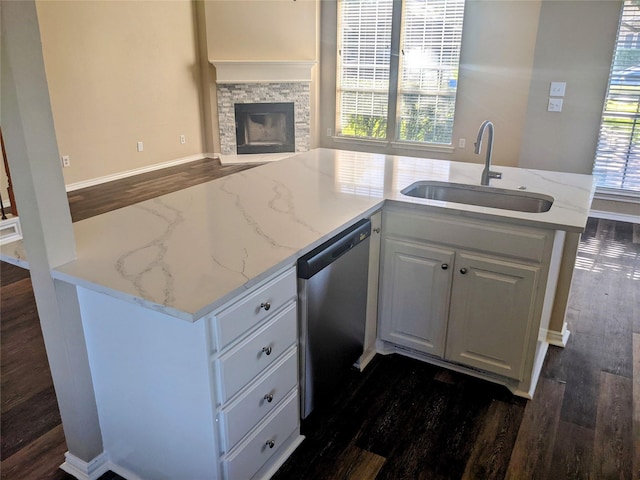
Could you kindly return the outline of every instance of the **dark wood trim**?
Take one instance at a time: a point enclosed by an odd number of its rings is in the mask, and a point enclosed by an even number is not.
[[[0,127],[0,141],[2,150],[4,166],[7,177],[7,188],[10,204],[11,202],[10,208],[11,214],[18,217],[17,207],[13,190],[12,183],[8,161],[3,138],[1,126]]]

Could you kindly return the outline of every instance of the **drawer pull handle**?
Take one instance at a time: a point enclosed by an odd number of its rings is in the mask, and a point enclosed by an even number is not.
[[[443,263],[441,266],[441,267],[443,270],[447,270],[448,269],[448,265],[447,263]]]
[[[265,394],[264,396],[264,400],[265,400],[269,403],[271,403],[273,400],[273,394]]]
[[[265,302],[260,304],[260,308],[265,309],[263,310],[267,311],[269,310],[271,306],[269,302]]]
[[[461,268],[460,271],[461,274],[465,274],[467,273],[467,269],[465,268]]]
[[[269,347],[264,347],[262,348],[262,352],[266,354],[267,356],[271,354],[272,353],[272,349],[269,345]]]
[[[267,440],[265,443],[265,445],[272,449],[275,445],[275,442],[272,440]]]

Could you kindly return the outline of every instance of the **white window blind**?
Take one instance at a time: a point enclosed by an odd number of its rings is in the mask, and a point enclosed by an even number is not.
[[[401,57],[399,81],[399,116],[397,138],[400,140],[450,144],[452,135],[464,8],[464,0],[403,0],[403,25],[401,37]]]
[[[337,133],[344,136],[437,144],[451,144],[453,126],[465,0],[338,0]],[[392,63],[392,56],[401,60]]]
[[[338,74],[337,133],[343,135],[374,138],[386,138],[389,83],[390,50],[391,40],[392,12],[393,0],[342,0],[339,4]]]
[[[624,2],[602,119],[593,172],[600,190],[616,191],[635,194],[640,193],[640,45],[638,41],[640,29],[640,7],[635,0],[628,0]]]

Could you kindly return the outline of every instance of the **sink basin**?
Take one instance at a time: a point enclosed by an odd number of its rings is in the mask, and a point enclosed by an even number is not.
[[[554,201],[553,197],[541,194],[501,189],[492,187],[467,185],[432,181],[419,181],[410,185],[400,192],[405,195],[420,198],[488,207],[523,212],[540,213],[549,211]]]

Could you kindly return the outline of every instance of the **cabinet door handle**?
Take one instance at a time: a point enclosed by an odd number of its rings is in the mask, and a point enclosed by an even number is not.
[[[266,354],[267,356],[271,354],[272,352],[272,347],[268,346],[270,347],[264,347],[262,348],[262,352]]]
[[[275,445],[275,442],[272,440],[267,440],[265,443],[265,445],[272,449]]]
[[[269,302],[265,302],[260,304],[260,308],[265,309],[263,310],[267,311],[269,310],[271,306]]]
[[[380,233],[381,229],[378,227],[377,227],[372,230],[376,233]]]
[[[448,265],[447,263],[443,263],[441,266],[441,267],[443,270],[447,270],[448,269]]]
[[[467,268],[464,268],[464,267],[460,269],[460,273],[462,274],[466,274],[467,272]]]
[[[269,403],[271,403],[273,400],[273,394],[265,394],[263,398]]]

